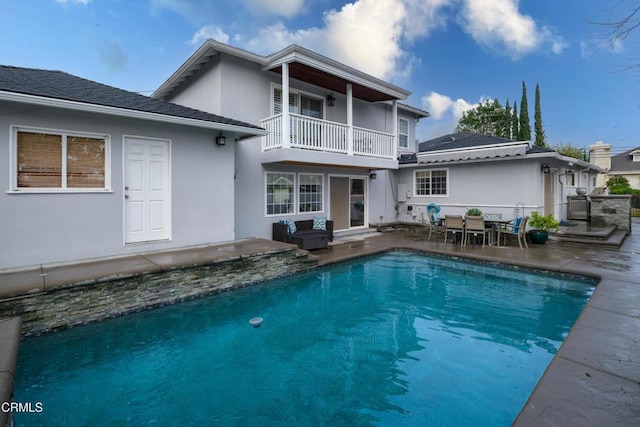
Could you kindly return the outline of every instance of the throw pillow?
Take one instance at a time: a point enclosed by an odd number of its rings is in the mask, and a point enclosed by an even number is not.
[[[513,229],[513,233],[515,234],[519,232],[519,227],[523,218],[521,217],[517,217],[515,221]]]
[[[327,218],[325,217],[313,217],[313,224],[312,229],[325,231],[327,230],[326,226]]]
[[[297,227],[294,220],[292,219],[287,219],[286,221],[288,229],[289,234],[293,234],[293,233],[297,232]]]

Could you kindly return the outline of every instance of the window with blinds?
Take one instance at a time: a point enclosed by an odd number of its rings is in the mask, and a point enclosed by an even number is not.
[[[323,104],[323,100],[319,98],[310,97],[296,92],[290,91],[289,96],[289,112],[315,118],[322,119]],[[274,115],[282,113],[282,89],[275,87],[273,93],[273,103]]]
[[[15,134],[16,144],[16,189],[106,189],[106,184],[106,138],[82,136],[63,133],[48,133],[17,130]]]

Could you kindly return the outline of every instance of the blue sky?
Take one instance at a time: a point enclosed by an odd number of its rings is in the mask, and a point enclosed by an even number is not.
[[[630,0],[359,0],[350,2],[325,0],[0,0],[0,64],[59,70],[124,89],[149,94],[171,75],[208,37],[261,54],[270,54],[294,42],[412,91],[407,103],[431,112],[433,117],[423,120],[417,134],[422,141],[453,131],[461,112],[491,97],[502,103],[520,101],[522,80],[526,82],[531,125],[533,121],[535,85],[540,84],[543,123],[549,144],[569,143],[585,147],[600,140],[614,145],[614,153],[640,145],[640,76],[621,68],[640,61],[640,28],[633,38],[613,45],[601,43],[607,29],[589,22],[606,20],[628,13],[634,2]]]

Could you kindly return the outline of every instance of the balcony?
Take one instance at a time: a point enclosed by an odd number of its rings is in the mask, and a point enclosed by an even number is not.
[[[263,163],[272,163],[293,162],[355,167],[374,169],[397,169],[395,139],[394,135],[382,132],[314,118],[297,114],[289,113],[289,138],[283,138],[283,113],[268,118],[261,121],[261,126],[269,132],[262,140]]]

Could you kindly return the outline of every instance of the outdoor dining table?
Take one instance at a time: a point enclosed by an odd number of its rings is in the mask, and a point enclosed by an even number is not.
[[[490,226],[492,230],[492,241],[490,241],[489,246],[494,246],[492,245],[500,246],[500,235],[499,230],[503,226],[508,224],[513,223],[514,219],[490,218],[484,218],[485,226]]]

